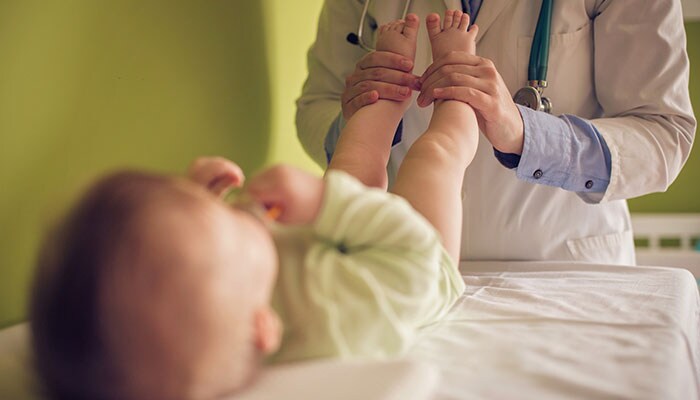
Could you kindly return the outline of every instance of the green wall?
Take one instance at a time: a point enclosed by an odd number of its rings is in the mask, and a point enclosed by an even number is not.
[[[269,19],[265,27],[267,34],[268,46],[267,46],[270,74],[272,110],[272,142],[268,162],[273,163],[281,162],[294,165],[313,172],[321,173],[321,169],[306,154],[297,138],[295,123],[295,101],[299,96],[307,73],[306,62],[306,52],[315,39],[316,26],[323,0],[286,1],[282,0],[264,0],[265,12]]]
[[[136,167],[168,172],[182,172],[196,155],[222,154],[238,161],[247,172],[264,165],[270,145],[270,103],[262,4],[256,1],[204,2],[181,0],[123,0],[117,1],[67,0],[59,1],[13,0],[0,3],[0,327],[24,318],[25,297],[39,238],[46,225],[55,218],[79,189],[105,170],[121,167]]]
[[[698,145],[696,137],[696,143],[684,168],[679,176],[666,192],[652,194],[628,201],[631,212],[656,212],[660,213],[687,212],[700,213],[700,151],[697,149]],[[700,22],[685,23],[687,38],[687,49],[690,61],[690,94],[696,117],[700,120]]]

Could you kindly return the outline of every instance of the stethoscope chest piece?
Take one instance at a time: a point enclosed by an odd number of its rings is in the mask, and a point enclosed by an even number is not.
[[[527,78],[528,82],[526,86],[518,90],[513,97],[514,102],[537,111],[543,111],[550,114],[552,110],[552,102],[547,98],[543,96],[544,89],[547,88],[547,77],[551,24],[553,4],[554,0],[542,0],[542,3],[531,47]]]
[[[537,111],[543,111],[547,113],[551,113],[552,107],[552,103],[550,99],[543,96],[538,88],[531,86],[525,86],[518,90],[513,97],[514,102],[521,105]]]

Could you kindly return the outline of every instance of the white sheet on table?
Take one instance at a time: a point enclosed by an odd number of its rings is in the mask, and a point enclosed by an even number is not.
[[[438,368],[442,372],[435,399],[576,399],[628,398],[633,399],[698,399],[697,369],[700,344],[698,336],[699,310],[698,292],[693,277],[683,270],[562,263],[468,263],[462,267],[468,290],[445,320],[427,329],[409,357]],[[0,331],[0,398],[38,398],[34,392],[37,388],[28,367],[29,353],[26,325]],[[431,374],[423,372],[411,375],[411,380],[430,382]],[[347,381],[359,386],[363,383],[361,375],[347,373]],[[324,374],[315,369],[309,379],[328,382]],[[262,391],[276,390],[287,394],[284,383]],[[301,383],[301,379],[294,378],[294,385]]]
[[[700,303],[695,279],[686,271],[677,269],[561,263],[512,263],[466,263],[462,269],[468,289],[446,320],[428,329],[409,357],[433,363],[441,369],[442,380],[436,399],[507,398],[530,399],[566,398],[694,399],[699,397],[698,380]]]

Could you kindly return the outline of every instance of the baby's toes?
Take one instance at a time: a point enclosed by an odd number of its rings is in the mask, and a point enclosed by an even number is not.
[[[406,17],[405,23],[403,27],[403,33],[407,38],[412,39],[416,39],[419,26],[419,22],[418,17],[414,14],[408,14]]]
[[[459,29],[458,28],[460,24],[461,18],[464,13],[463,12],[459,10],[455,10],[454,12],[453,19],[452,28],[457,29]]]
[[[426,16],[426,26],[428,33],[429,37],[431,40],[437,35],[441,32],[440,19],[440,15],[433,13]]]
[[[477,24],[474,24],[469,27],[468,32],[469,36],[474,40],[478,34],[479,29]]]
[[[469,26],[470,18],[468,14],[467,13],[463,13],[460,20],[458,28],[461,31],[465,32],[468,30]]]
[[[398,32],[400,33],[403,31],[404,27],[405,24],[403,20],[399,20],[395,22],[392,28],[393,30]]]
[[[445,11],[445,17],[443,25],[443,29],[445,30],[451,27],[453,22],[454,10],[449,10],[449,9]]]

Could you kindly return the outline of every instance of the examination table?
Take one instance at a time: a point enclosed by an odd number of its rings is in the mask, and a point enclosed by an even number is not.
[[[406,356],[396,360],[343,362],[328,360],[269,368],[249,391],[232,399],[479,399],[700,399],[699,373],[700,357],[700,300],[695,279],[687,270],[672,268],[617,266],[563,262],[468,262],[460,265],[467,289],[445,320],[425,328],[418,343]],[[0,399],[38,398],[29,365],[27,326],[23,324],[0,331]]]

